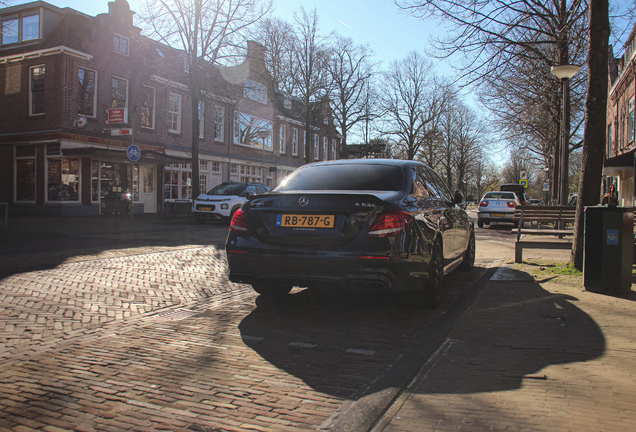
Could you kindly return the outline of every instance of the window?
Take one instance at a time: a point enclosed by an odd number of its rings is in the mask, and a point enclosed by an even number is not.
[[[234,121],[234,144],[243,145],[264,149],[272,151],[272,138],[273,124],[266,120],[253,116],[236,111]]]
[[[238,170],[237,172],[237,164],[231,164],[230,171],[231,174],[237,174]]]
[[[328,160],[328,139],[327,137],[323,137],[323,160]]]
[[[199,134],[199,138],[202,139],[204,138],[205,112],[205,104],[203,101],[199,101],[198,106],[198,120]],[[207,190],[205,189],[200,189],[203,190]]]
[[[142,104],[140,107],[140,111],[141,127],[151,129],[155,129],[155,109],[156,89],[152,87],[143,85],[142,88]]]
[[[204,173],[199,175],[199,189],[200,193],[205,193],[208,189],[208,175]]]
[[[32,13],[24,16],[14,16],[2,19],[2,37],[1,44],[4,45],[32,41],[40,38],[40,17],[39,13]]]
[[[112,80],[111,97],[110,108],[127,108],[127,95],[128,89],[127,84],[128,84],[127,80],[121,78],[113,77]]]
[[[298,129],[293,127],[292,132],[292,155],[297,157],[298,153]]]
[[[95,109],[96,105],[96,73],[97,72],[80,67],[78,70],[79,98],[79,106],[78,113],[91,117],[95,117],[96,115]]]
[[[214,126],[214,139],[217,141],[223,141],[224,137],[223,138],[224,122],[224,108],[217,106],[215,111]]]
[[[331,145],[332,158],[333,160],[337,159],[336,154],[336,150],[337,144],[336,139],[332,139],[332,147]]]
[[[220,163],[217,161],[213,161],[211,165],[211,171],[216,173],[220,172]]]
[[[45,102],[44,98],[45,94],[45,65],[30,67],[30,115],[34,115],[43,114]]]
[[[18,146],[15,150],[15,182],[16,186],[15,193],[15,201],[20,202],[35,202],[36,186],[36,152],[34,144],[26,146]]]
[[[285,137],[285,127],[284,125],[280,125],[279,132],[279,151],[281,154],[285,154],[286,152]]]
[[[635,117],[634,104],[635,100],[633,96],[628,102],[628,121],[627,142],[629,143],[633,142],[634,138]]]
[[[267,88],[262,84],[249,79],[244,81],[244,96],[252,100],[265,104],[267,104]]]
[[[116,34],[114,34],[114,51],[123,55],[128,55],[129,53],[129,39],[126,37]]]
[[[76,158],[47,158],[47,201],[52,202],[75,202],[79,201],[80,160]]]
[[[314,160],[319,160],[319,138],[318,134],[314,134]]]
[[[181,95],[173,93],[169,93],[168,102],[168,126],[169,132],[176,133],[181,133],[181,112],[182,100]]]
[[[610,158],[611,157],[613,153],[612,152],[612,124],[610,123],[607,128],[607,137],[606,154],[606,158]]]

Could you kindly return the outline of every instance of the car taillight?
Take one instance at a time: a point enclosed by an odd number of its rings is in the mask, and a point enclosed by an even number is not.
[[[394,236],[405,232],[414,218],[409,213],[401,212],[389,212],[381,215],[376,222],[370,229],[367,234],[368,235],[374,237],[383,237]]]
[[[479,205],[480,207],[484,207],[488,206],[488,201],[484,201],[486,200],[482,201],[481,201]]]
[[[509,208],[514,208],[516,204],[516,203],[512,201],[508,201],[507,204]]]
[[[237,231],[242,232],[247,231],[247,225],[244,214],[240,208],[234,212],[231,222],[230,227],[230,231]]]

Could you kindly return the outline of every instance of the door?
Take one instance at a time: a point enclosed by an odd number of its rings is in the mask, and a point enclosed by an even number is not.
[[[157,202],[156,183],[155,166],[142,166],[142,177],[143,181],[140,193],[140,201],[144,203],[144,213],[157,213]]]

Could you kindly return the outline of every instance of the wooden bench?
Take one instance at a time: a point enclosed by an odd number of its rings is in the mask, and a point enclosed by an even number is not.
[[[524,248],[537,249],[572,249],[572,239],[564,239],[564,237],[573,235],[574,231],[573,226],[576,213],[576,206],[547,206],[521,205],[515,207],[514,221],[516,226],[511,232],[516,233],[515,252],[515,262],[519,263],[522,262],[522,252]],[[538,239],[526,239],[526,235],[539,236],[554,236],[558,240]],[[525,227],[527,223],[530,227]]]

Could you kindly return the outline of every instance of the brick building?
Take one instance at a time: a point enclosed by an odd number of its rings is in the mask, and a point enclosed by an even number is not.
[[[132,23],[134,14],[125,0],[108,2],[108,12],[92,17],[69,8],[59,8],[41,1],[0,9],[2,36],[0,43],[0,78],[2,95],[0,106],[0,202],[8,202],[11,214],[91,215],[105,212],[106,200],[127,193],[133,197],[135,213],[163,212],[166,202],[191,199],[192,172],[190,155],[192,110],[185,78],[188,73],[184,53],[141,35],[141,30]],[[210,89],[199,107],[200,191],[206,191],[224,180],[257,181],[273,186],[288,173],[304,163],[305,128],[299,118],[299,101],[274,89],[264,61],[264,46],[249,41],[246,58],[239,66],[221,67],[209,65]],[[313,160],[337,159],[341,140],[329,115],[311,129]],[[140,159],[132,164],[125,151],[133,143],[141,149]]]
[[[630,35],[624,47],[624,53],[622,57],[616,59],[610,49],[609,62],[609,92],[607,112],[607,125],[606,158],[604,165],[604,194],[608,191],[611,185],[615,185],[618,195],[618,206],[636,206],[634,185],[635,169],[635,156],[636,148],[635,139],[636,117],[635,106],[636,84],[636,25]]]

